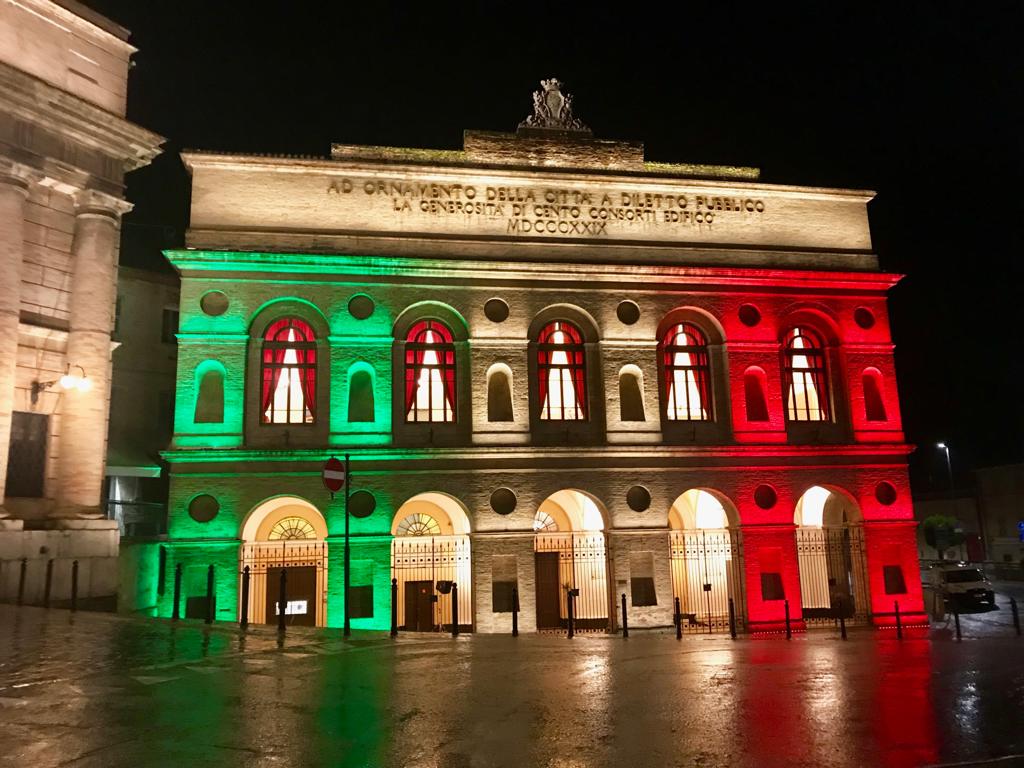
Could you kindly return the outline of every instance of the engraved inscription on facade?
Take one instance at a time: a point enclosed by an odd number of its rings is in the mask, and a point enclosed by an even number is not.
[[[501,224],[507,235],[607,236],[609,231],[637,227],[674,230],[681,228],[708,229],[758,217],[766,210],[761,198],[686,192],[644,192],[622,188],[578,189],[537,186],[498,186],[394,180],[341,178],[330,182],[327,189],[329,195],[362,198],[366,203],[399,216],[425,215],[441,217],[480,218]]]

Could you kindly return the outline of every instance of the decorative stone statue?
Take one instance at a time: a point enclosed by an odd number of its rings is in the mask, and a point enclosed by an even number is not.
[[[533,95],[534,105],[534,114],[528,117],[519,124],[519,129],[539,129],[590,133],[590,129],[573,115],[572,96],[561,91],[562,83],[556,77],[540,81],[543,90],[535,91]]]

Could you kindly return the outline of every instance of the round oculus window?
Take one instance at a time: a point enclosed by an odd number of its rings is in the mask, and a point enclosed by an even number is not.
[[[188,512],[191,518],[195,521],[201,523],[205,523],[209,522],[215,518],[219,512],[219,502],[213,496],[206,494],[200,494],[192,499],[189,503]]]
[[[775,490],[772,486],[765,484],[761,484],[754,490],[754,500],[758,507],[767,510],[773,508],[777,502],[777,494]]]
[[[349,512],[353,517],[360,518],[365,518],[370,516],[374,511],[376,507],[376,498],[369,492],[362,489],[350,494],[348,501],[348,508]]]
[[[650,506],[651,502],[651,495],[647,488],[641,485],[635,485],[628,490],[626,496],[627,503],[630,508],[635,511],[640,512],[647,510]]]
[[[510,488],[503,487],[495,490],[490,497],[490,505],[495,512],[501,515],[507,515],[515,510],[517,503],[517,498],[514,492]]]
[[[898,495],[895,487],[889,482],[883,481],[878,483],[875,489],[875,496],[878,502],[883,505],[888,506],[892,505],[896,500]]]
[[[509,308],[507,303],[503,300],[499,298],[492,298],[485,302],[484,309],[484,313],[488,320],[496,323],[500,323],[506,320],[509,316]]]
[[[211,316],[219,316],[225,313],[229,305],[228,297],[222,291],[216,290],[212,290],[203,294],[200,300],[200,307],[204,314]]]
[[[348,301],[348,309],[350,314],[355,318],[359,320],[364,320],[370,317],[373,313],[375,309],[375,305],[372,299],[368,296],[364,294],[356,294]]]
[[[857,307],[854,312],[854,318],[857,325],[863,329],[868,330],[875,326],[876,320],[872,311],[865,307]]]
[[[739,307],[738,314],[740,321],[745,325],[749,327],[753,327],[759,324],[761,320],[761,313],[755,305],[751,304],[744,304]]]
[[[625,325],[633,325],[640,319],[640,308],[635,302],[628,300],[623,300],[618,305],[616,311],[617,318]]]

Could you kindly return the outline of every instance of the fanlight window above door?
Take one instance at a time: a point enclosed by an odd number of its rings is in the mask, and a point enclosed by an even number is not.
[[[286,517],[276,523],[272,528],[268,536],[268,540],[295,540],[316,539],[316,533],[314,527],[306,519],[299,517]]]
[[[398,525],[396,534],[399,536],[433,536],[440,535],[441,531],[438,522],[431,516],[421,513],[417,513],[405,517]]]

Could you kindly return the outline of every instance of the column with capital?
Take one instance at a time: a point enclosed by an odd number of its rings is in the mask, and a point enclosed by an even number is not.
[[[24,241],[24,214],[31,173],[25,166],[0,158],[0,530],[21,527],[21,521],[11,520],[3,506],[5,492],[14,396],[21,294]]]
[[[111,337],[116,291],[116,259],[121,215],[131,210],[131,205],[122,199],[93,190],[84,190],[75,194],[75,228],[72,244],[73,267],[66,360],[71,372],[88,378],[89,388],[65,390],[61,402],[57,469],[56,502],[53,515],[65,527],[95,527],[106,516],[100,506],[105,466],[111,362]]]

